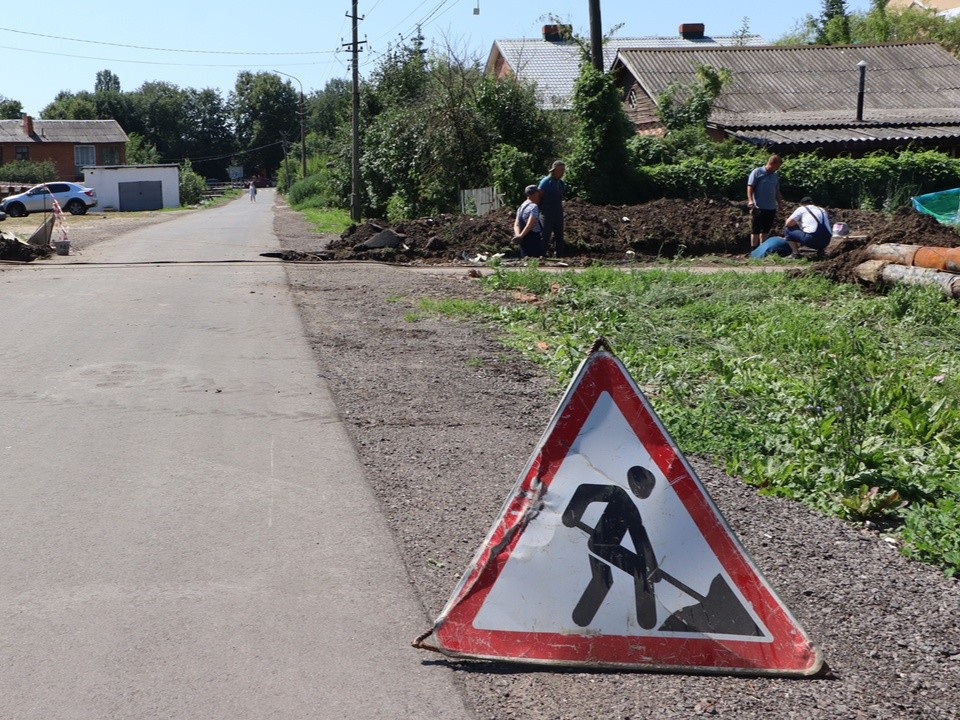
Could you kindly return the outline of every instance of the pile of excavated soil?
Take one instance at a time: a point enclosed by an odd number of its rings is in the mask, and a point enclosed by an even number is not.
[[[50,249],[46,247],[28,244],[20,241],[11,233],[0,231],[0,261],[30,262],[38,258],[44,258],[50,255]]]
[[[690,200],[660,199],[639,205],[623,206],[596,206],[574,199],[565,204],[565,233],[569,250],[567,263],[583,265],[598,260],[610,263],[651,260],[661,257],[744,256],[749,250],[750,220],[746,204],[721,198],[702,198]],[[518,250],[513,240],[513,208],[501,208],[482,217],[449,214],[390,224],[376,219],[352,226],[327,248],[336,259],[363,259],[405,263],[433,264],[467,262],[500,253],[515,258]],[[871,211],[827,208],[832,221],[848,223],[852,236],[831,245],[825,261],[817,264],[817,270],[839,280],[851,280],[851,269],[862,260],[860,251],[866,244],[890,242],[950,247],[960,245],[960,234],[907,206],[891,215]]]

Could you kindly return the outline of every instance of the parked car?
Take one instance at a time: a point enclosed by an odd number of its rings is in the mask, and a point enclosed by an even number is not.
[[[51,211],[53,206],[52,198],[56,199],[62,209],[74,215],[82,215],[98,204],[95,190],[72,182],[52,182],[34,186],[25,192],[7,197],[0,201],[0,210],[12,217],[21,217],[38,212]]]

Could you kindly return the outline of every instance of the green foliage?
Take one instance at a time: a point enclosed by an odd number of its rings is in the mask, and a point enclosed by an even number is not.
[[[126,148],[126,158],[127,164],[133,165],[142,164],[156,164],[160,163],[160,155],[157,149],[154,145],[148,143],[146,139],[138,133],[132,132],[128,134],[128,140]]]
[[[715,101],[732,77],[730,70],[725,68],[717,69],[705,64],[698,64],[696,71],[697,80],[688,87],[675,82],[668,85],[665,91],[657,97],[657,113],[664,126],[670,131],[693,126],[699,128],[706,123]]]
[[[709,455],[766,493],[800,500],[820,510],[853,520],[883,520],[903,540],[905,553],[955,572],[960,568],[960,517],[955,510],[960,499],[960,459],[955,450],[960,434],[960,307],[933,290],[903,287],[884,297],[864,297],[856,287],[835,285],[821,278],[722,273],[706,276],[675,271],[637,271],[592,267],[580,273],[511,272],[500,268],[486,281],[494,290],[517,289],[540,296],[540,302],[477,309],[477,313],[502,325],[507,343],[522,349],[565,384],[598,334],[607,337],[685,452]]]
[[[349,177],[346,178],[346,184],[337,174],[339,167],[330,157],[314,156],[308,162],[308,177],[297,181],[291,186],[288,195],[289,202],[298,209],[306,207],[331,208],[344,208],[348,207]]]
[[[875,152],[863,158],[839,157],[826,158],[816,153],[805,153],[787,157],[780,172],[782,192],[786,198],[797,200],[807,194],[833,207],[849,207],[893,211],[906,204],[911,196],[960,185],[960,161],[941,152],[904,150],[899,152]],[[686,150],[680,142],[675,148],[669,143],[672,133],[661,140],[638,139],[630,143],[631,156],[638,169],[638,183],[634,200],[656,197],[695,197],[705,195],[719,195],[733,198],[742,196],[747,176],[752,168],[763,163],[766,152],[748,146],[719,143],[711,157],[708,144],[687,143]]]
[[[237,145],[243,153],[243,165],[250,171],[271,176],[279,167],[286,151],[284,144],[299,139],[299,125],[300,99],[290,80],[283,81],[278,75],[268,72],[252,73],[244,70],[238,74],[234,89],[230,94],[228,103],[231,110]]]
[[[572,150],[567,160],[568,179],[573,193],[590,202],[601,204],[618,203],[628,197],[634,182],[634,175],[628,161],[627,141],[634,135],[633,125],[625,115],[618,91],[611,76],[597,70],[590,65],[584,65],[575,84],[573,102],[573,112],[578,122]]]
[[[0,93],[0,119],[20,119],[23,113],[23,107],[21,102],[5,97]]]
[[[55,167],[53,161],[21,161],[8,162],[0,165],[0,180],[10,182],[26,184],[36,184],[56,180]]]
[[[507,205],[518,206],[525,200],[524,190],[527,185],[535,183],[539,179],[532,170],[535,166],[532,156],[510,145],[503,144],[494,148],[491,154],[491,174],[495,186],[503,196]]]
[[[179,176],[179,188],[181,205],[194,205],[199,203],[202,199],[203,194],[206,189],[206,183],[204,178],[193,171],[192,165],[189,159],[185,159],[180,167]]]

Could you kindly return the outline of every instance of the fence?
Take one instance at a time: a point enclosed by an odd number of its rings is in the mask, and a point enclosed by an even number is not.
[[[503,200],[501,195],[497,193],[495,188],[491,187],[485,188],[460,190],[460,198],[461,212],[465,214],[470,214],[480,216],[497,209],[503,206]]]

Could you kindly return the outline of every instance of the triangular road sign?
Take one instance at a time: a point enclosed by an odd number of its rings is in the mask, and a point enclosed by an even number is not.
[[[821,655],[757,569],[624,366],[611,352],[596,350],[585,358],[494,526],[431,631],[414,641],[414,646],[454,656],[529,663],[719,673],[814,675],[821,669]]]

